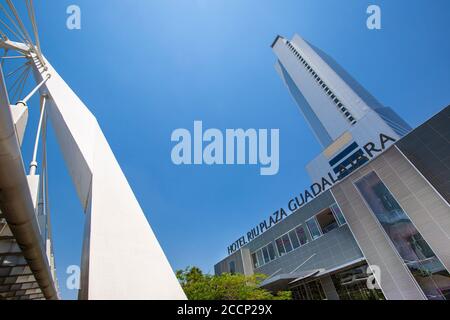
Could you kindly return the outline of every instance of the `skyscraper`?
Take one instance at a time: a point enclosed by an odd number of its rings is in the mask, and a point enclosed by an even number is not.
[[[294,300],[343,300],[380,299],[403,300],[450,300],[450,252],[449,248],[450,220],[450,192],[448,160],[450,156],[449,125],[450,105],[413,131],[393,110],[382,105],[327,55],[297,36],[291,42],[278,36],[272,46],[278,58],[276,67],[323,148],[320,154],[306,166],[313,182],[309,188],[292,198],[287,204],[284,217],[274,224],[270,223],[272,216],[264,220],[228,247],[228,256],[215,265],[215,274],[235,272],[248,275],[263,274],[268,276],[259,286],[274,293],[290,289]]]
[[[335,177],[339,178],[349,173],[351,168],[356,168],[357,160],[361,163],[367,160],[363,146],[378,140],[381,134],[396,140],[403,136],[411,130],[410,126],[390,108],[383,105],[341,67],[332,58],[297,35],[290,41],[278,35],[272,45],[273,50],[278,58],[276,68],[314,133],[323,148],[323,152],[306,167],[313,181],[317,180],[331,172]],[[340,161],[350,157],[349,161]]]

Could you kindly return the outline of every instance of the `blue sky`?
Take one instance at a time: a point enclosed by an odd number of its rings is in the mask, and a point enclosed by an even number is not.
[[[321,149],[274,69],[275,57],[269,47],[277,34],[291,38],[295,32],[332,56],[364,86],[384,104],[393,108],[414,127],[421,123],[450,103],[450,50],[448,18],[450,2],[446,0],[422,1],[307,0],[303,1],[255,0],[55,0],[35,2],[44,54],[72,88],[97,117],[139,201],[173,268],[177,270],[193,264],[212,274],[214,264],[226,256],[226,247],[258,222],[285,205],[290,198],[303,190],[309,183],[304,167]],[[174,144],[170,140],[171,132],[178,128],[192,129],[194,120],[202,120],[205,128],[280,128],[280,172],[274,176],[260,176],[258,166],[174,166],[169,155]],[[73,299],[77,293],[66,289],[66,267],[80,262],[84,217],[54,137],[51,133],[49,137],[50,188],[53,230],[57,269],[63,298]],[[372,32],[366,28],[366,9],[369,4],[379,4],[382,10],[382,30]],[[72,4],[80,5],[82,13],[82,30],[73,31],[66,29],[66,7]],[[24,148],[26,163],[31,151],[33,130],[29,130]],[[36,126],[36,108],[31,110],[30,127]]]

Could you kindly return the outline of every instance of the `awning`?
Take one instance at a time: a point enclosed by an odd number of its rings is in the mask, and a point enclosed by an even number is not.
[[[280,274],[273,276],[261,282],[260,287],[266,289],[270,291],[275,292],[286,290],[291,286],[296,283],[300,281],[305,280],[309,278],[319,278],[325,275],[331,274],[346,268],[359,264],[366,260],[363,258],[359,258],[349,262],[327,270],[325,269],[316,269],[297,272],[292,273]]]
[[[321,271],[317,269],[315,270],[311,270],[293,273],[283,274],[279,274],[272,277],[264,280],[260,285],[261,288],[274,292],[282,291],[283,290],[287,290],[289,284],[312,277],[318,274]]]
[[[319,274],[315,275],[318,277],[319,277],[333,273],[359,264],[366,261],[365,258],[359,258],[349,262],[330,269],[324,270],[326,269],[322,269]]]

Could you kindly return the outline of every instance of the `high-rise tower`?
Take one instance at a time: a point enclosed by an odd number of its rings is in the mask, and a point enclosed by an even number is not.
[[[380,146],[376,145],[377,141],[390,138],[394,141],[405,135],[411,130],[410,126],[395,113],[391,108],[384,106],[365,89],[329,56],[300,37],[296,34],[291,41],[278,35],[272,45],[273,50],[278,58],[276,68],[314,133],[324,149],[322,153],[306,167],[313,181],[319,180],[329,172],[337,178],[341,178],[347,175],[356,165],[368,161],[368,156],[371,150],[379,150]],[[375,146],[370,145],[367,152],[363,147],[372,142]],[[383,148],[388,145],[383,143]]]

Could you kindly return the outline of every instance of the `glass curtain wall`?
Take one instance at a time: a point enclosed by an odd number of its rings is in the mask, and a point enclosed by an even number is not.
[[[439,300],[450,300],[450,275],[428,244],[423,238],[410,219],[390,192],[375,172],[372,172],[356,182],[356,186],[393,244],[420,287],[428,299]]]

